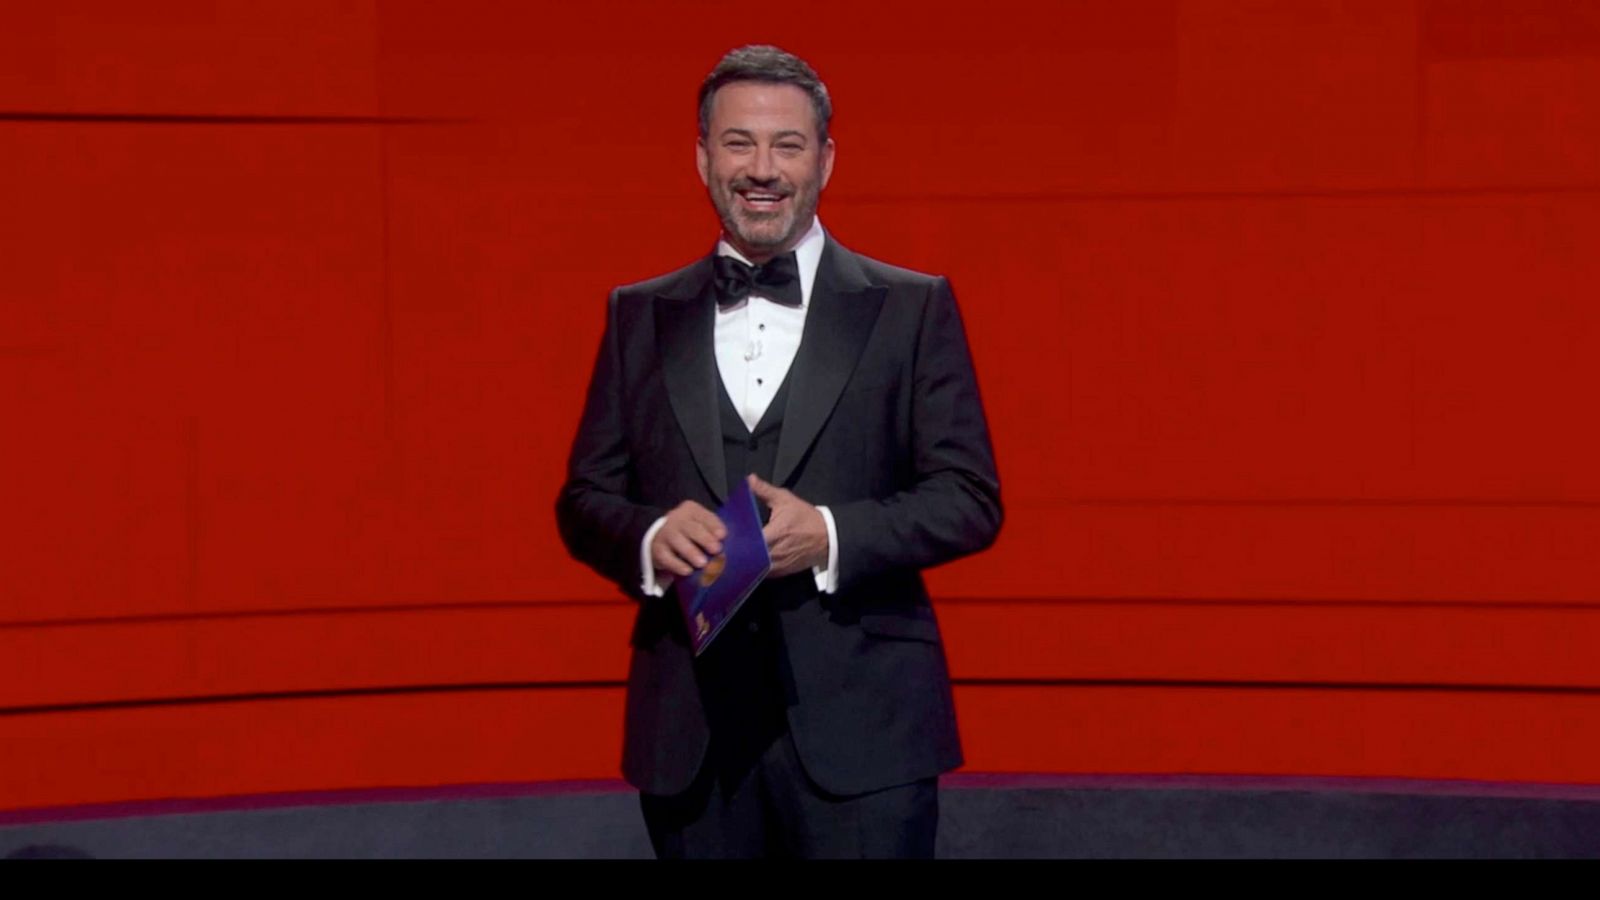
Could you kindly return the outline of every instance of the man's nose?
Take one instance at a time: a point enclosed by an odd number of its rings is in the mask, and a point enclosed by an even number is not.
[[[756,181],[771,181],[777,177],[777,170],[772,157],[772,151],[768,149],[757,149],[749,169],[749,177]]]

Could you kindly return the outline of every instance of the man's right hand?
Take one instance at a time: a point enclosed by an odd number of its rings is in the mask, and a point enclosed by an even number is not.
[[[664,523],[651,542],[650,552],[653,565],[658,573],[679,577],[687,576],[723,550],[721,542],[726,536],[726,527],[714,513],[697,503],[685,500],[667,514]]]

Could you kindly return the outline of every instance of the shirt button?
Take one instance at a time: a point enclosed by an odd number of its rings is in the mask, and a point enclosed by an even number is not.
[[[765,325],[765,323],[758,324],[758,330],[763,330],[765,329]]]
[[[764,384],[764,379],[759,377],[756,379],[758,386]]]

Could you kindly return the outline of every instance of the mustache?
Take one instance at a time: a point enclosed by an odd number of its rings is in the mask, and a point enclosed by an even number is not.
[[[779,180],[760,182],[748,178],[742,177],[733,181],[730,185],[730,190],[734,192],[757,190],[788,196],[794,193],[793,187]]]

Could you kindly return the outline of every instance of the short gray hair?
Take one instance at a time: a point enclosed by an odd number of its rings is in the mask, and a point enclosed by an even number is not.
[[[731,51],[723,57],[702,83],[698,97],[699,134],[702,139],[708,137],[712,101],[717,90],[729,84],[740,82],[757,82],[773,84],[790,84],[802,89],[810,98],[816,118],[820,141],[827,142],[832,114],[832,105],[827,89],[813,68],[802,59],[777,47],[769,45],[748,45]]]

